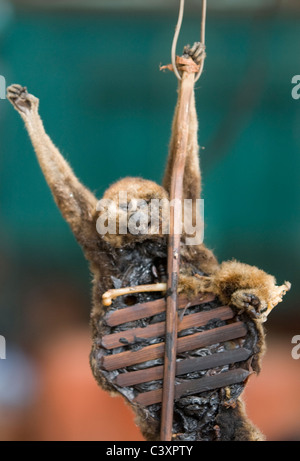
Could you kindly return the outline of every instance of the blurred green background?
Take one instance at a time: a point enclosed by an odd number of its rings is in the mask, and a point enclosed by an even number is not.
[[[291,99],[292,77],[300,72],[299,54],[300,44],[299,21],[300,7],[294,2],[285,2],[289,8],[280,7],[282,2],[227,2],[210,2],[207,26],[207,57],[204,74],[197,84],[197,101],[205,207],[205,243],[214,250],[219,260],[234,258],[260,267],[276,276],[279,282],[292,281],[292,290],[272,315],[273,322],[296,330],[299,326],[300,194],[300,100]],[[99,196],[114,181],[127,175],[144,177],[161,182],[167,154],[171,123],[176,99],[176,80],[173,74],[160,72],[159,65],[170,63],[170,48],[177,16],[178,2],[166,2],[164,7],[157,2],[143,7],[144,2],[98,2],[6,2],[0,3],[0,74],[5,76],[7,84],[21,83],[40,99],[40,111],[48,133],[72,166],[80,179]],[[0,334],[18,341],[33,331],[33,337],[38,334],[26,318],[29,294],[36,288],[41,290],[41,296],[51,296],[53,283],[60,281],[82,295],[82,315],[88,321],[90,286],[90,276],[81,252],[55,205],[38,165],[22,121],[6,100],[0,100],[0,271],[1,283],[0,306]],[[184,45],[198,40],[200,32],[200,2],[192,1],[187,7],[177,53]],[[29,330],[24,333],[24,320]]]

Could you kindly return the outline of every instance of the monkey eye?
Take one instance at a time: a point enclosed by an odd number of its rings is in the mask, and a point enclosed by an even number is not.
[[[137,199],[133,198],[128,204],[128,211],[132,211],[133,212],[137,211],[137,209],[141,210],[146,209],[148,208],[148,204],[146,200],[141,199]]]

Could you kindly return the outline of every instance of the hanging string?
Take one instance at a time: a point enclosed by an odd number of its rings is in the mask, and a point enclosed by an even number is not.
[[[173,70],[178,80],[182,80],[176,64],[176,51],[178,39],[182,24],[183,16],[184,12],[185,0],[180,0],[180,3],[178,19],[176,26],[173,40],[171,50],[171,59]],[[195,82],[199,79],[203,71],[204,66],[205,52],[205,36],[206,22],[207,4],[207,0],[202,0],[202,10],[201,29],[201,33],[200,35],[201,47],[197,49],[203,54],[197,58],[201,58],[199,64],[199,70],[195,77]],[[191,48],[191,53],[193,50]]]
[[[181,28],[183,17],[184,9],[184,5],[185,1],[184,0],[180,0],[180,5],[178,19],[176,27],[172,44],[171,53],[171,59],[173,70],[178,80],[181,80],[181,77],[178,71],[176,63],[176,51],[178,39]]]

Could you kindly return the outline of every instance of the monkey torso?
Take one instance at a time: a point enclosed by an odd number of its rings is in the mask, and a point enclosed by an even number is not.
[[[127,387],[120,387],[113,382],[118,374],[138,370],[163,364],[162,358],[108,372],[102,368],[102,359],[109,354],[132,350],[136,351],[146,346],[162,342],[164,338],[153,338],[146,340],[126,343],[110,352],[101,345],[103,336],[134,328],[144,328],[155,322],[165,320],[165,313],[135,321],[131,321],[115,327],[109,327],[105,321],[106,313],[155,300],[163,296],[159,293],[142,293],[124,296],[114,299],[110,307],[102,307],[102,295],[107,289],[148,284],[166,281],[167,249],[166,239],[159,241],[147,241],[132,244],[123,248],[114,248],[99,239],[99,252],[91,267],[94,275],[93,300],[94,304],[91,319],[93,338],[93,343],[90,360],[93,373],[97,381],[104,389],[114,393],[121,393],[130,403],[140,393],[162,387],[162,380],[154,381]],[[183,397],[175,401],[173,429],[174,440],[255,440],[261,438],[256,428],[249,423],[245,416],[239,397],[244,388],[244,384],[240,383],[223,388]],[[133,408],[137,416],[137,422],[146,440],[158,440],[161,411],[161,404],[155,404],[145,407],[133,403]],[[237,319],[247,323],[248,333],[244,341],[244,346],[258,354],[259,338],[252,320],[245,315],[237,315]],[[228,347],[236,347],[231,344],[216,344],[190,352],[181,354],[179,358],[206,356],[224,350]],[[186,254],[183,247],[182,267],[188,272],[203,275],[197,264],[199,257],[198,251],[194,251],[195,261],[190,252]],[[225,371],[230,367],[225,366],[214,369],[191,373],[181,377],[183,381]],[[220,302],[217,298],[213,301],[190,308],[188,313],[194,313],[210,310],[220,306]],[[224,326],[227,322],[216,319],[201,328],[191,328],[184,334],[192,334],[197,332]]]

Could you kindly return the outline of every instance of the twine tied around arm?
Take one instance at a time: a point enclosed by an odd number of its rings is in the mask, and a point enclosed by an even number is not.
[[[184,47],[183,56],[176,56],[176,70],[182,74],[182,72],[193,73],[198,74],[203,66],[204,60],[206,56],[205,50],[205,46],[200,42],[195,42],[193,46],[188,45]],[[160,66],[160,70],[169,70],[175,72],[172,64]],[[181,79],[181,74],[179,78]]]

